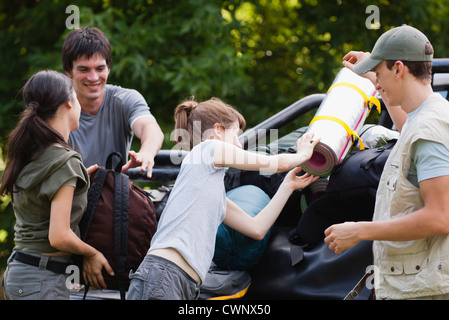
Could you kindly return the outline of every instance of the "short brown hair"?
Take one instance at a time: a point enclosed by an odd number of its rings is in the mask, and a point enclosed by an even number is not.
[[[423,80],[431,80],[432,74],[432,61],[404,61],[400,60],[409,68],[410,73],[418,79]],[[434,50],[430,42],[427,42],[425,46],[425,54],[428,55],[433,54]],[[386,60],[386,64],[387,68],[391,70],[397,60]]]
[[[109,69],[110,69],[112,64],[111,47],[107,38],[101,30],[95,27],[81,27],[83,28],[75,29],[70,32],[65,41],[62,48],[62,64],[65,71],[69,73],[73,70],[73,62],[82,57],[85,56],[89,59],[95,54],[99,54],[104,58]]]

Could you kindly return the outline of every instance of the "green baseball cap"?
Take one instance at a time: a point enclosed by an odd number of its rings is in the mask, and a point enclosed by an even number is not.
[[[381,35],[375,44],[370,56],[354,66],[354,73],[361,75],[370,71],[384,60],[418,61],[432,61],[433,57],[433,54],[426,54],[426,44],[430,43],[426,36],[422,32],[415,28],[407,25],[402,25],[402,26],[394,28]]]

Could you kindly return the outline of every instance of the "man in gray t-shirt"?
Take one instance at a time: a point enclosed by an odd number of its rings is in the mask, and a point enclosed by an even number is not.
[[[65,72],[72,78],[74,88],[82,109],[79,129],[71,133],[69,143],[82,155],[84,164],[88,166],[97,164],[103,167],[110,152],[120,152],[125,162],[129,155],[129,161],[123,166],[122,171],[139,166],[151,176],[155,156],[161,147],[164,136],[154,117],[150,114],[148,106],[143,97],[136,91],[114,86],[106,85],[112,62],[110,44],[104,34],[97,28],[83,27],[72,31],[65,40],[62,51],[62,61]],[[140,139],[141,145],[139,152],[130,151],[130,146],[134,134]]]
[[[97,114],[93,115],[83,111],[81,112],[79,128],[70,135],[69,142],[82,156],[84,164],[88,166],[96,164],[104,166],[108,155],[113,152],[119,152],[125,161],[128,157],[128,153],[132,141],[133,135],[132,127],[135,121],[143,117],[153,117],[151,114],[147,105],[141,94],[134,90],[122,88],[118,86],[106,85],[104,89],[104,96],[102,104]]]

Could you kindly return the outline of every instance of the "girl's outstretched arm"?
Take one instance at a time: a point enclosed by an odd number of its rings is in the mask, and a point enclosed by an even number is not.
[[[273,172],[282,172],[290,170],[306,162],[312,155],[314,147],[319,142],[319,138],[315,140],[313,134],[306,133],[296,142],[297,150],[296,154],[288,154],[268,155],[251,152],[244,150],[232,144],[224,142],[218,143],[215,149],[214,160],[215,166],[230,167],[245,170]]]
[[[223,222],[230,227],[243,234],[254,239],[259,240],[263,239],[268,231],[275,222],[293,191],[297,189],[303,189],[318,178],[307,174],[300,176],[295,175],[300,172],[301,168],[298,167],[292,170],[287,174],[275,195],[265,208],[260,211],[255,217],[251,217],[229,199],[227,199],[227,209],[225,218]]]

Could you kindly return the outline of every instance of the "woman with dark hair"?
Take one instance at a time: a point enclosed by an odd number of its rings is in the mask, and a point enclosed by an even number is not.
[[[79,239],[78,224],[86,208],[89,183],[88,172],[93,171],[96,167],[85,168],[79,154],[71,149],[67,143],[69,133],[78,128],[81,109],[71,82],[70,78],[59,72],[49,70],[38,72],[29,79],[23,89],[23,99],[26,107],[17,126],[9,135],[7,147],[7,163],[3,174],[0,195],[11,195],[16,218],[15,235],[15,247],[10,259],[2,281],[6,299],[68,299],[70,291],[67,285],[67,268],[70,264],[72,254],[84,255],[84,279],[94,287],[106,287],[101,273],[104,267],[109,274],[112,270],[102,253]]]

